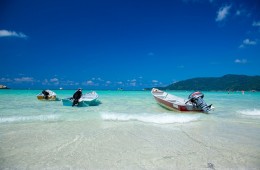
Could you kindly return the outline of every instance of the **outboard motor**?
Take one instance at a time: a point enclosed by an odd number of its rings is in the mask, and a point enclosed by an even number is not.
[[[204,95],[203,93],[199,92],[195,92],[191,94],[190,94],[188,98],[192,103],[193,104],[198,108],[202,109],[205,112],[209,112],[211,109],[211,105],[207,105],[203,99]]]

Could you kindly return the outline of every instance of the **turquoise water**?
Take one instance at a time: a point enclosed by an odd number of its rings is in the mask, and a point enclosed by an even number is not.
[[[260,93],[244,92],[234,92],[229,94],[225,92],[204,92],[206,104],[213,104],[215,110],[208,114],[188,112],[183,113],[166,110],[157,104],[149,91],[96,91],[101,102],[100,106],[84,107],[64,107],[61,101],[40,101],[35,97],[42,90],[0,90],[0,169],[8,168],[13,169],[61,169],[66,168],[79,169],[83,168],[92,169],[121,169],[127,167],[127,169],[147,169],[196,168],[260,168]],[[72,96],[74,90],[56,90],[57,95],[60,99]],[[192,92],[180,91],[169,91],[169,93],[185,98]]]
[[[62,120],[66,121],[75,120],[81,121],[85,119],[89,119],[93,118],[105,120],[110,120],[123,121],[134,120],[138,121],[163,124],[172,123],[182,123],[196,120],[214,118],[224,118],[228,119],[243,118],[243,120],[254,121],[260,118],[260,93],[246,92],[243,96],[240,91],[229,94],[225,92],[205,92],[205,100],[208,104],[212,104],[216,108],[208,115],[198,113],[194,114],[192,112],[188,114],[166,110],[158,105],[156,103],[149,91],[96,91],[99,95],[99,100],[103,103],[98,106],[92,107],[77,108],[63,107],[61,101],[40,101],[36,99],[36,96],[41,90],[0,90],[0,116],[0,123],[14,123],[40,121],[55,121]],[[58,90],[56,91],[58,98],[64,98],[72,96],[75,91],[69,90]],[[180,91],[170,92],[171,93],[181,97],[186,98],[191,92]]]

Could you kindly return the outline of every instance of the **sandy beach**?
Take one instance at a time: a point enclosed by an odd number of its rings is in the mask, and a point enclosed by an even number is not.
[[[5,125],[0,127],[1,135],[1,169],[205,169],[222,169],[226,168],[237,169],[257,169],[260,165],[259,160],[260,156],[259,144],[260,136],[251,135],[257,133],[245,123],[237,122],[219,124],[213,120],[202,124],[199,121],[188,125],[170,125],[162,126],[154,124],[146,124],[134,122],[125,122],[121,123],[88,121],[84,122],[75,122],[58,122],[38,124],[36,128],[34,123],[29,124]],[[255,130],[259,131],[259,124]]]

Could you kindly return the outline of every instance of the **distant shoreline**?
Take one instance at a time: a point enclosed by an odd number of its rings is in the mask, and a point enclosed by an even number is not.
[[[238,75],[228,74],[221,77],[202,77],[189,79],[176,82],[164,87],[155,87],[161,90],[180,90],[199,91],[225,91],[229,92],[236,91],[250,91],[254,92],[256,91],[260,91],[260,76],[256,76]],[[147,89],[152,89],[150,88],[144,88]]]
[[[47,86],[47,87],[36,86],[32,87],[27,87],[23,86],[21,87],[13,88],[11,89],[24,90],[41,90],[45,89],[56,90],[77,90],[77,88],[83,88],[83,90],[94,91],[92,90],[114,91],[151,91],[152,87],[157,88],[161,90],[194,91],[220,91],[233,92],[237,91],[254,92],[260,91],[260,76],[235,75],[231,74],[228,74],[221,77],[201,77],[184,80],[173,83],[167,86],[161,87],[156,86],[140,87],[126,87],[125,89],[116,87],[111,87],[111,89],[102,87],[99,88],[97,87],[93,89],[90,87],[76,87],[74,88],[70,87],[63,89],[56,87],[51,87]],[[0,85],[0,89],[9,89],[9,87],[2,85]]]
[[[4,85],[0,85],[0,90],[5,89],[10,89],[10,88]]]

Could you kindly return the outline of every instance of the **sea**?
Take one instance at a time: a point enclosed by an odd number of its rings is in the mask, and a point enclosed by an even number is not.
[[[169,111],[158,105],[149,91],[107,91],[97,90],[101,104],[97,106],[77,107],[63,106],[61,101],[40,101],[35,97],[43,90],[10,90],[0,90],[0,169],[76,169],[113,169],[146,170],[160,169],[164,170],[171,169],[260,169],[260,92],[204,92],[204,99],[207,104],[212,104],[216,108],[209,113]],[[75,90],[54,90],[59,98],[71,97]],[[167,91],[169,93],[186,99],[192,91]],[[91,92],[83,89],[83,93]]]

